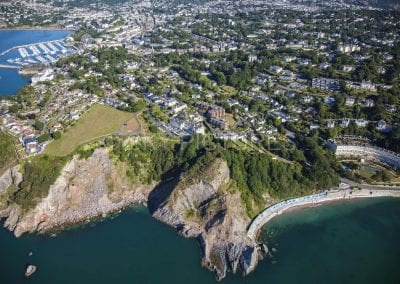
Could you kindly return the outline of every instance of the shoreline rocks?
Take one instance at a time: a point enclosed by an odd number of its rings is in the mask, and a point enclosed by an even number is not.
[[[36,266],[32,265],[28,265],[25,272],[25,277],[29,277],[34,273],[36,272],[37,268]]]
[[[229,169],[225,161],[221,159],[215,159],[195,180],[189,181],[182,175],[168,197],[160,201],[153,213],[153,217],[177,229],[179,233],[185,237],[198,239],[202,252],[202,265],[215,273],[217,280],[223,279],[228,271],[235,273],[240,270],[246,275],[253,271],[259,261],[259,245],[247,237],[246,230],[250,221],[242,204],[239,192],[227,193],[225,188],[230,187],[230,180]]]
[[[149,193],[153,186],[151,185],[138,185],[134,187],[127,181],[126,177],[120,175],[109,156],[106,149],[98,149],[86,160],[80,160],[75,156],[64,168],[54,184],[50,187],[48,195],[41,200],[35,207],[27,212],[25,212],[16,204],[9,205],[6,209],[0,210],[0,217],[6,218],[4,226],[14,233],[17,238],[24,233],[45,232],[52,229],[82,222],[108,214],[125,208],[133,204],[142,202],[146,200]],[[115,188],[111,193],[110,187]],[[114,199],[115,196],[119,197]]]
[[[6,170],[0,177],[0,194],[2,194],[6,192],[8,188],[12,185],[18,185],[22,180],[22,175],[19,171],[21,166],[17,165],[13,167]]]
[[[228,271],[235,273],[240,270],[245,275],[254,270],[260,258],[260,246],[247,236],[247,229],[250,219],[245,212],[239,192],[231,187],[230,172],[225,160],[218,158],[205,167],[197,176],[189,178],[184,172],[167,188],[162,185],[132,185],[124,174],[118,172],[106,149],[96,149],[87,160],[81,160],[76,156],[66,165],[46,196],[32,209],[26,212],[16,204],[11,204],[6,208],[0,211],[0,217],[5,218],[4,226],[14,233],[17,238],[24,233],[43,233],[70,225],[89,222],[96,218],[103,218],[114,212],[118,212],[134,204],[143,204],[147,205],[153,217],[166,224],[175,228],[183,236],[189,238],[195,238],[199,241],[202,252],[202,265],[215,273],[218,280],[223,279]]]

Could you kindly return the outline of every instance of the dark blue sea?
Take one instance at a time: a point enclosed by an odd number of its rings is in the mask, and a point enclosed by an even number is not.
[[[174,230],[154,220],[145,207],[134,207],[112,218],[58,233],[56,237],[32,235],[25,235],[18,239],[4,229],[0,229],[0,283],[94,283],[98,284],[109,283],[189,283],[197,284],[216,283],[214,275],[200,265],[201,252],[196,240],[180,237]],[[271,256],[264,259],[253,273],[243,278],[241,275],[230,275],[221,283],[243,283],[290,284],[294,283],[371,284],[381,283],[390,284],[400,284],[400,270],[398,266],[400,262],[400,199],[381,199],[359,200],[326,205],[292,212],[279,216],[263,229],[261,237],[273,251]],[[24,277],[24,270],[27,263],[36,265],[39,269],[29,280]],[[28,256],[28,252],[33,252],[33,256]]]

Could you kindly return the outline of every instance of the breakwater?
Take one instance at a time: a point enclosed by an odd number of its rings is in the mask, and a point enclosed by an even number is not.
[[[49,41],[44,41],[32,44],[25,44],[12,47],[0,53],[0,56],[2,56],[10,52],[10,51],[22,48],[25,48],[41,44],[45,44],[58,43],[63,42],[63,40],[51,40]]]
[[[13,69],[20,69],[20,67],[18,66],[8,65],[4,64],[0,64],[0,68]]]

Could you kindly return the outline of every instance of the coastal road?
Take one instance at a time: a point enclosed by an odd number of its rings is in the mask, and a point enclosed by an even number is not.
[[[314,205],[315,204],[329,201],[342,200],[354,198],[379,197],[393,196],[400,197],[400,186],[387,186],[364,184],[360,184],[344,178],[340,181],[351,186],[359,188],[359,190],[354,190],[350,188],[343,189],[334,188],[329,191],[319,193],[281,201],[266,208],[254,218],[247,230],[247,235],[251,240],[256,240],[259,230],[271,219],[285,211],[293,207],[306,206]]]

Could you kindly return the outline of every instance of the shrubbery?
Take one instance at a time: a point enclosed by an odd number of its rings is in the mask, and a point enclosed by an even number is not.
[[[16,159],[14,151],[13,146],[12,138],[6,134],[0,131],[0,174],[2,169],[3,168],[9,165],[8,164]]]
[[[34,208],[37,203],[48,194],[50,186],[55,182],[67,160],[67,157],[54,157],[46,155],[38,156],[26,161],[23,167],[23,180],[20,185],[20,189],[14,194],[14,201],[18,204],[25,210]]]
[[[264,195],[267,194],[276,199],[283,199],[312,193],[317,190],[331,187],[338,184],[339,180],[336,170],[336,163],[334,157],[330,157],[328,152],[321,147],[314,144],[312,139],[304,142],[308,147],[305,154],[310,164],[293,162],[287,163],[273,159],[269,154],[254,152],[241,149],[237,147],[223,147],[217,142],[205,142],[195,135],[189,142],[174,143],[162,141],[140,142],[134,145],[126,146],[118,139],[113,140],[113,153],[120,161],[127,162],[131,167],[127,176],[135,178],[142,182],[165,181],[178,176],[184,171],[187,179],[196,179],[204,166],[208,165],[218,157],[226,160],[229,166],[231,178],[235,182],[235,186],[240,192],[249,216],[255,216],[258,206],[263,206],[265,202]]]

